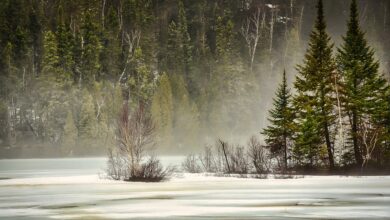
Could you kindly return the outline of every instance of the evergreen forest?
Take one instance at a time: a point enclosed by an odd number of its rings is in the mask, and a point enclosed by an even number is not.
[[[155,131],[155,147],[160,154],[185,154],[202,152],[206,144],[213,144],[219,139],[232,143],[245,144],[252,135],[258,136],[268,155],[285,171],[294,167],[305,168],[321,167],[332,170],[342,167],[371,167],[390,170],[390,1],[384,0],[128,0],[0,0],[0,158],[29,157],[64,157],[106,155],[108,149],[116,144],[118,122],[124,105],[131,112],[144,112],[152,118]]]

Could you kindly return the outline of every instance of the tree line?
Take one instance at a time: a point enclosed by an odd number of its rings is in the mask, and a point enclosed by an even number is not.
[[[0,3],[0,149],[3,156],[21,153],[40,156],[46,153],[57,155],[87,155],[93,153],[105,152],[107,147],[114,145],[119,114],[125,103],[133,113],[141,107],[150,112],[157,128],[157,139],[162,148],[170,152],[191,151],[217,137],[232,137],[240,139],[259,129],[264,121],[263,108],[270,105],[269,94],[283,68],[291,69],[299,60],[303,46],[305,29],[311,16],[311,0],[290,1],[273,1],[271,5],[261,0],[247,1],[129,0],[101,0],[85,1],[5,0]],[[365,17],[365,21],[379,20],[373,32],[386,36],[387,18],[384,11],[380,16]],[[343,119],[347,118],[347,111],[343,111]],[[328,95],[324,94],[324,99],[327,103]],[[344,104],[342,94],[339,101]]]

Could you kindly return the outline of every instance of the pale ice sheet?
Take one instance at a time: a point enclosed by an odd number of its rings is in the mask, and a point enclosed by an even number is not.
[[[369,177],[309,176],[297,179],[247,179],[228,177],[218,177],[201,174],[189,174],[177,175],[168,181],[160,183],[130,183],[114,181],[100,178],[97,173],[72,175],[68,174],[61,176],[59,172],[57,176],[43,176],[29,175],[17,178],[0,180],[0,218],[9,219],[157,219],[300,219],[390,219],[390,178],[381,176]]]

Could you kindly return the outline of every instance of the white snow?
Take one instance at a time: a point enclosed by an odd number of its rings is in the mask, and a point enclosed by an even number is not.
[[[131,183],[100,178],[97,173],[58,176],[62,173],[57,173],[57,176],[30,176],[0,180],[0,218],[13,219],[28,219],[32,217],[39,219],[77,219],[84,218],[93,219],[97,218],[110,219],[181,219],[185,218],[196,219],[213,219],[218,218],[243,219],[278,219],[299,218],[346,219],[377,219],[390,218],[390,177],[384,176],[360,177],[325,176],[307,176],[295,179],[250,179],[231,177],[218,177],[207,174],[177,174],[169,181],[158,183]]]

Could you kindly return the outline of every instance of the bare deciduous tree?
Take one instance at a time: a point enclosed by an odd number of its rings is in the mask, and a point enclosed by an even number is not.
[[[164,169],[159,160],[152,156],[147,156],[146,151],[148,147],[152,147],[154,143],[154,135],[155,127],[150,115],[145,110],[142,105],[139,107],[130,115],[127,102],[123,107],[118,123],[118,128],[116,138],[118,144],[117,147],[109,151],[108,170],[108,175],[114,179],[122,179],[128,181],[161,181],[173,172],[173,168],[168,168]]]
[[[265,25],[265,13],[261,13],[261,12],[260,8],[257,8],[256,12],[244,22],[241,28],[241,33],[245,40],[248,48],[248,51],[250,59],[250,70],[252,73],[253,69],[253,65],[257,47],[261,34],[262,29],[264,29]]]
[[[124,33],[125,39],[125,41],[128,47],[126,61],[124,67],[120,76],[118,80],[118,83],[121,83],[125,75],[129,64],[132,60],[134,56],[135,51],[139,46],[140,41],[141,37],[141,31],[137,30],[135,30],[129,33]]]
[[[372,158],[373,153],[377,147],[377,146],[381,131],[381,127],[376,127],[371,124],[367,121],[363,121],[361,124],[362,129],[359,135],[361,137],[362,143],[362,152],[363,161],[361,169],[363,170],[368,164],[368,163]]]
[[[150,116],[146,115],[144,108],[140,106],[129,118],[128,106],[124,105],[121,116],[118,123],[118,129],[117,140],[119,144],[119,149],[122,154],[127,156],[126,160],[131,166],[130,172],[132,176],[137,175],[137,174],[141,160],[144,156],[145,149],[148,145],[153,144],[153,136],[155,128]]]

